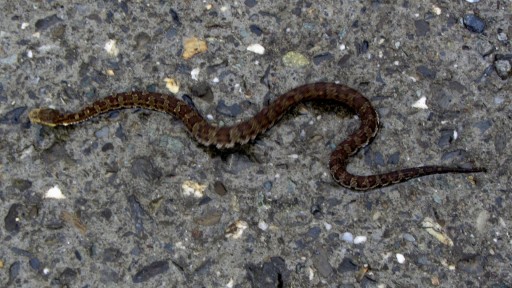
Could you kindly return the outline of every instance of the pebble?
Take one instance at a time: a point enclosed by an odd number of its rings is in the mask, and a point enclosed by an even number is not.
[[[488,129],[492,127],[493,124],[491,120],[486,119],[478,122],[473,125],[474,127],[479,129],[481,134],[485,133]]]
[[[308,239],[310,240],[314,240],[318,238],[321,233],[321,228],[319,227],[311,227],[306,234],[306,237],[310,238]]]
[[[132,278],[133,283],[140,283],[145,282],[156,276],[160,274],[166,273],[169,269],[169,265],[168,261],[164,260],[160,261],[156,261],[146,266],[145,266],[135,274]]]
[[[398,263],[402,264],[405,263],[405,258],[403,254],[397,253],[396,256]]]
[[[248,46],[247,47],[247,51],[248,51],[261,55],[265,54],[265,47],[261,46],[261,44],[255,43],[257,44],[252,44]]]
[[[251,24],[249,27],[250,31],[258,36],[260,36],[264,33],[263,32],[260,27],[254,24]]]
[[[258,4],[256,0],[245,0],[244,3],[247,7],[251,8],[257,5]]]
[[[220,100],[217,105],[216,110],[219,113],[223,115],[232,117],[236,117],[243,112],[243,110],[240,105],[236,103],[232,105],[226,105],[226,104],[224,100]]]
[[[270,191],[272,189],[273,185],[271,181],[268,180],[263,183],[263,187],[266,191]]]
[[[470,31],[476,33],[482,33],[485,29],[485,22],[479,17],[473,14],[467,14],[463,16],[463,23],[466,28]]]
[[[36,31],[44,31],[51,27],[52,26],[62,21],[56,14],[52,14],[54,15],[51,15],[42,19],[40,19],[35,22],[35,25]]]
[[[413,235],[412,235],[408,233],[404,233],[403,236],[403,238],[407,241],[411,242],[415,242],[416,240]]]
[[[400,157],[400,152],[398,151],[396,152],[395,152],[388,157],[387,164],[390,165],[397,165],[399,163]]]
[[[227,190],[224,185],[221,181],[215,181],[214,186],[214,192],[220,196],[225,196],[227,194]]]
[[[365,236],[356,236],[354,239],[353,243],[356,244],[356,245],[365,243],[367,241],[367,237]]]
[[[39,271],[41,268],[41,263],[39,259],[37,258],[30,258],[29,260],[29,264],[31,268],[37,271]]]
[[[354,238],[353,234],[349,232],[346,232],[342,234],[341,239],[346,242],[348,243],[352,243],[354,242]]]
[[[510,62],[511,61],[503,60],[499,60],[494,63],[495,69],[497,73],[502,80],[505,80],[509,78],[512,74],[512,66]]]
[[[21,117],[27,109],[27,108],[28,107],[24,106],[23,107],[19,107],[12,110],[6,113],[1,117],[0,118],[0,124],[9,124],[13,125],[18,124],[20,123]]]
[[[291,51],[290,51],[283,56],[282,60],[284,65],[288,67],[297,68],[304,67],[308,65],[310,63],[308,59],[303,55],[297,52]]]
[[[15,203],[10,207],[8,212],[4,219],[4,226],[6,231],[14,233],[18,233],[20,231],[20,227],[19,218],[22,211],[23,206],[21,204]]]
[[[315,65],[318,65],[324,62],[328,62],[333,60],[331,59],[334,59],[334,57],[331,53],[327,52],[326,53],[318,54],[320,55],[315,55],[312,60]]]
[[[109,127],[106,126],[97,131],[95,133],[96,138],[104,138],[108,137],[109,133]]]
[[[173,20],[173,21],[176,25],[177,26],[181,26],[182,24],[179,18],[179,16],[177,12],[172,8],[170,8],[169,12]]]
[[[326,250],[321,248],[316,251],[315,252],[312,257],[312,261],[314,266],[321,276],[325,278],[329,277],[333,272],[333,269],[328,260],[328,255]]]
[[[267,230],[269,226],[268,225],[265,221],[261,220],[260,220],[258,224],[258,228],[262,230],[262,231],[266,231]]]
[[[152,182],[157,180],[161,178],[163,174],[160,168],[155,166],[149,157],[138,157],[133,160],[131,164],[130,171],[134,178],[141,178],[148,182]]]

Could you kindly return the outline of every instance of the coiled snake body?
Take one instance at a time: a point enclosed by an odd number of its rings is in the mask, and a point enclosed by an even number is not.
[[[361,123],[360,127],[336,147],[330,156],[329,167],[334,180],[342,186],[352,189],[361,191],[385,186],[406,181],[413,178],[434,174],[484,172],[485,168],[465,168],[438,166],[425,166],[404,169],[376,175],[360,176],[349,173],[346,169],[348,158],[353,155],[376,135],[379,125],[379,118],[370,101],[357,91],[349,87],[332,83],[315,83],[301,86],[291,90],[282,95],[250,119],[229,127],[217,127],[207,122],[195,109],[173,96],[159,93],[147,92],[128,92],[112,95],[96,101],[75,113],[65,113],[49,108],[34,109],[28,114],[31,122],[48,126],[69,125],[75,124],[112,110],[138,107],[165,112],[173,115],[182,121],[189,132],[199,143],[207,146],[214,145],[218,148],[228,148],[254,140],[257,136],[272,127],[288,110],[299,102],[315,100],[332,100],[340,102],[356,112],[360,119]]]

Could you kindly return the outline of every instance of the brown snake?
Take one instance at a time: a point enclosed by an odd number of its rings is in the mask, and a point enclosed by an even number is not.
[[[349,173],[346,169],[348,158],[353,155],[361,148],[368,144],[378,131],[379,123],[378,115],[368,99],[357,91],[349,87],[332,83],[316,83],[301,86],[291,90],[280,96],[270,105],[264,108],[252,118],[232,126],[226,127],[218,127],[207,122],[196,110],[174,96],[151,92],[128,92],[112,95],[96,101],[75,113],[65,113],[49,108],[41,108],[30,111],[29,116],[31,122],[48,126],[69,125],[75,124],[109,111],[113,110],[138,107],[165,112],[173,115],[182,121],[188,130],[199,143],[207,146],[214,145],[218,148],[230,148],[238,144],[245,144],[270,128],[292,107],[300,102],[315,100],[332,100],[340,102],[356,112],[361,122],[360,127],[336,147],[330,156],[329,167],[334,180],[342,186],[356,190],[367,190],[402,182],[414,178],[432,174],[486,172],[485,168],[465,168],[438,166],[424,166],[404,169],[377,175],[360,176]]]

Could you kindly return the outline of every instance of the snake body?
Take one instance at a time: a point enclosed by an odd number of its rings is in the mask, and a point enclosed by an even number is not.
[[[230,148],[238,144],[245,144],[252,140],[269,129],[291,108],[300,102],[318,100],[333,100],[341,103],[357,113],[361,122],[360,127],[336,147],[330,156],[329,167],[334,180],[342,186],[355,190],[363,191],[406,181],[413,178],[434,174],[485,172],[485,168],[466,168],[439,166],[425,166],[404,169],[376,175],[361,176],[352,174],[346,170],[348,158],[353,155],[361,148],[367,145],[376,134],[379,126],[379,118],[370,101],[359,92],[347,86],[331,83],[315,83],[301,86],[286,92],[250,119],[228,127],[220,127],[210,124],[193,108],[182,101],[171,95],[151,92],[126,92],[112,95],[94,102],[75,113],[66,113],[50,108],[41,108],[30,111],[29,116],[31,122],[48,126],[70,125],[85,121],[100,114],[113,110],[139,107],[152,110],[161,111],[173,115],[182,121],[189,132],[199,143],[208,146],[213,145],[220,149],[225,148]]]

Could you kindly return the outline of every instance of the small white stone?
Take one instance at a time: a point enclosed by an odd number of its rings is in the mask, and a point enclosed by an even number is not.
[[[439,16],[439,14],[440,16],[442,12],[441,8],[435,5],[432,5],[432,11],[434,14]]]
[[[32,50],[28,50],[27,53],[27,57],[29,58],[33,58],[33,54]]]
[[[265,53],[265,49],[262,45],[255,43],[257,44],[252,44],[247,47],[247,50],[251,52],[253,52],[257,54],[262,55]]]
[[[207,186],[206,184],[200,184],[196,182],[188,180],[187,180],[182,183],[182,192],[184,196],[192,196],[195,198],[200,198],[204,196],[204,191],[206,190]]]
[[[29,25],[29,23],[25,22],[24,21],[21,25],[21,29],[23,30],[27,28]]]
[[[119,53],[119,49],[117,48],[116,41],[111,39],[105,43],[104,48],[108,54],[114,57],[116,57]]]
[[[219,83],[220,81],[218,77],[216,77],[212,79],[212,82],[215,83]]]
[[[426,97],[424,96],[422,97],[412,105],[412,107],[420,109],[428,109],[428,106],[426,104]]]
[[[258,224],[258,229],[259,227],[262,231],[266,231],[268,228],[268,224],[264,221],[261,220]]]
[[[324,226],[327,231],[330,231],[332,229],[332,225],[328,223],[327,224],[325,221]]]
[[[339,47],[340,50],[343,51],[347,48],[346,47],[344,44],[341,44]]]
[[[362,244],[366,242],[367,241],[367,237],[365,236],[356,236],[354,239],[354,244]]]
[[[194,68],[191,72],[191,76],[193,80],[198,80],[198,76],[200,72],[200,68]]]
[[[453,132],[453,138],[455,141],[458,137],[458,133],[455,129]]]
[[[353,243],[354,239],[353,234],[349,232],[346,232],[342,234],[341,239],[346,242],[349,243]]]
[[[62,192],[58,186],[59,185],[55,185],[55,186],[51,188],[45,193],[44,198],[59,199],[66,199],[65,195]]]
[[[405,258],[403,254],[397,253],[396,256],[398,263],[403,264],[405,262]]]

